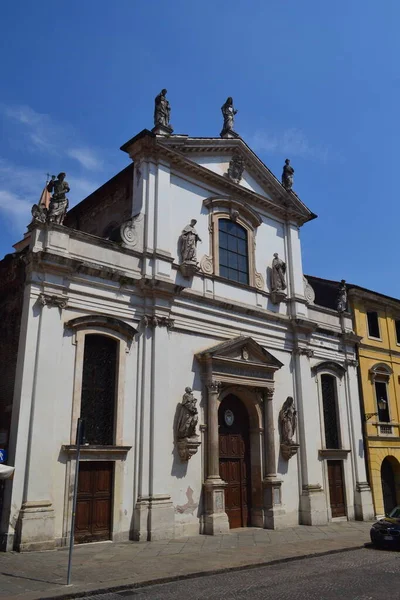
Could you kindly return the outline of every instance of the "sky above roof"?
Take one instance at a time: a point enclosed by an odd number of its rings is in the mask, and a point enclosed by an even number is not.
[[[319,277],[347,281],[400,298],[400,279],[395,275],[399,245],[398,240],[399,202],[397,197],[400,88],[398,21],[400,17],[399,0],[358,0],[327,3],[320,0],[230,0],[204,0],[200,3],[184,0],[139,2],[135,0],[71,0],[64,2],[20,0],[3,6],[0,28],[0,206],[0,256],[12,251],[12,244],[22,238],[31,217],[31,205],[39,199],[47,174],[66,170],[72,206],[128,164],[129,159],[118,147],[143,129],[152,127],[154,97],[165,86],[172,109],[171,120],[175,132],[198,136],[218,136],[222,126],[221,105],[231,95],[238,110],[234,127],[279,179],[285,158],[290,158],[295,171],[294,190],[318,218],[302,227],[303,271]]]

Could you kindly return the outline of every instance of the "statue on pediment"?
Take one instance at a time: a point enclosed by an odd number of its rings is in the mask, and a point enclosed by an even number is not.
[[[223,116],[224,121],[223,126],[221,133],[221,137],[228,138],[235,138],[239,137],[237,133],[233,131],[234,121],[234,117],[238,111],[234,109],[232,97],[228,97],[221,109]]]
[[[290,164],[290,160],[286,158],[285,163],[285,164],[283,168],[282,179],[282,184],[285,189],[289,191],[292,189],[293,183],[294,170],[292,166]]]
[[[274,257],[272,262],[271,279],[271,292],[281,292],[286,289],[285,272],[286,274],[286,263],[280,259],[278,253],[274,253]]]
[[[52,193],[46,215],[46,221],[50,223],[54,223],[62,225],[68,208],[68,199],[66,195],[70,190],[69,185],[65,179],[66,175],[64,172],[58,174],[57,178],[53,175],[50,181],[47,185],[47,192]],[[44,214],[44,209],[42,206],[37,214],[38,215],[32,213],[34,218],[38,219],[40,213]]]
[[[337,308],[338,312],[345,312],[347,307],[347,291],[346,284],[345,280],[341,280],[341,281],[339,285],[337,301]]]
[[[154,125],[153,132],[164,135],[169,134],[173,132],[173,128],[170,124],[170,117],[171,111],[170,104],[166,97],[167,91],[168,90],[164,89],[155,97],[154,120]]]

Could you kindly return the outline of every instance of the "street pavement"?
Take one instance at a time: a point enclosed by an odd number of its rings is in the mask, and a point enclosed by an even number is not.
[[[188,600],[270,600],[398,600],[400,596],[400,553],[366,548],[364,549],[326,556],[293,561],[288,563],[198,578],[153,586],[135,590],[91,596],[89,600]]]
[[[255,528],[235,529],[226,534],[214,536],[199,535],[185,538],[152,542],[95,543],[76,546],[74,550],[72,573],[72,586],[66,586],[68,552],[66,548],[46,552],[18,553],[0,553],[0,600],[33,600],[53,598],[64,599],[94,594],[127,590],[137,587],[134,597],[143,598],[144,586],[182,578],[210,575],[231,570],[227,577],[238,581],[247,576],[242,569],[317,555],[361,548],[369,541],[370,523],[357,522],[333,522],[326,526],[317,527],[303,526],[277,531]],[[275,566],[270,568],[290,568],[288,563],[282,567]],[[204,589],[204,583],[199,583],[200,589]],[[400,595],[389,597],[400,599]],[[187,579],[187,585],[193,584]]]

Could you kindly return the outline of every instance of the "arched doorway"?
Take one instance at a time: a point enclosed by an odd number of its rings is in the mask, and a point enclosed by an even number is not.
[[[234,394],[229,394],[221,403],[219,409],[219,456],[220,476],[227,484],[225,491],[225,508],[229,521],[230,528],[236,528],[250,525],[251,503],[251,472],[249,422],[249,416],[243,403]]]
[[[381,467],[381,477],[384,507],[385,514],[390,513],[397,504],[396,497],[395,475],[389,458],[387,456],[383,461]]]

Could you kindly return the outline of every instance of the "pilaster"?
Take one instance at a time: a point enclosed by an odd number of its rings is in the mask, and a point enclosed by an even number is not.
[[[282,505],[282,481],[277,477],[276,468],[275,437],[275,430],[273,414],[273,398],[274,390],[271,386],[264,391],[264,404],[265,458],[265,475],[263,481],[264,527],[270,529],[279,529],[285,527],[285,511]]]
[[[226,486],[225,482],[220,478],[219,471],[219,443],[218,420],[218,399],[220,387],[220,381],[215,381],[210,376],[207,383],[208,397],[208,458],[207,462],[208,466],[208,476],[204,485],[206,513],[204,521],[204,530],[206,534],[213,535],[229,531],[229,522],[228,517],[225,511],[225,495],[224,491]]]

